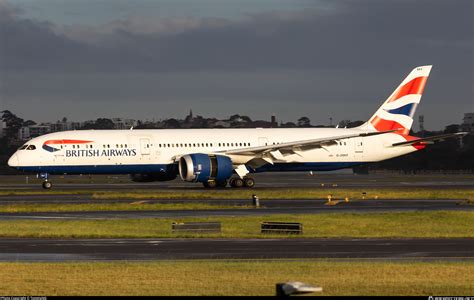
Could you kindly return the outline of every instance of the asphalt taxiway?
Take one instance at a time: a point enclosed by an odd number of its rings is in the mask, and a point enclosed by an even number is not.
[[[0,239],[0,261],[93,261],[116,260],[167,260],[190,259],[304,259],[321,258],[344,259],[452,259],[474,259],[474,239],[310,239],[292,238],[290,239],[73,239]]]
[[[43,220],[74,219],[79,220],[96,219],[126,219],[159,218],[204,217],[235,216],[254,216],[284,214],[308,214],[354,212],[366,213],[375,212],[401,212],[451,210],[474,211],[474,205],[465,204],[460,200],[379,200],[362,200],[346,202],[342,201],[333,206],[326,205],[327,200],[260,200],[260,207],[256,208],[251,207],[252,202],[249,198],[241,200],[199,200],[197,202],[215,205],[229,205],[242,206],[242,208],[216,209],[170,210],[146,210],[110,211],[56,212],[36,212],[14,213],[0,212],[0,220],[16,220],[20,219],[33,220]],[[192,203],[198,200],[159,200],[151,201],[149,203]],[[4,200],[0,199],[0,203],[10,203],[14,200]]]

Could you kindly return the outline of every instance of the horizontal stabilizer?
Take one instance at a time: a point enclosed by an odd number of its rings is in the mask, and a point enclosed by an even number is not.
[[[469,133],[465,132],[457,132],[459,133],[454,133],[439,135],[425,138],[421,138],[403,142],[392,144],[392,146],[404,146],[416,144],[420,143],[423,144],[429,144],[433,142],[438,141],[444,140],[448,138],[459,137],[461,137]]]

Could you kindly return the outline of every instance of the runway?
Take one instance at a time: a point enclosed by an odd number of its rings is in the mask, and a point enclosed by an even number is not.
[[[439,189],[448,188],[462,189],[467,188],[474,188],[474,175],[470,174],[455,175],[451,174],[435,174],[407,175],[396,173],[380,173],[364,175],[353,174],[351,170],[342,170],[333,172],[319,172],[311,176],[306,172],[264,173],[252,174],[256,181],[256,190],[263,188],[298,188],[331,187],[335,185],[339,188],[391,188],[402,187]],[[178,178],[172,181],[146,183],[132,182],[127,175],[115,176],[88,176],[69,175],[65,176],[52,176],[51,179],[54,185],[53,190],[81,190],[85,189],[98,191],[103,190],[154,189],[203,189],[202,184],[185,182]],[[34,175],[0,176],[0,190],[42,190],[40,180],[36,179]]]
[[[0,213],[0,220],[68,220],[136,219],[149,218],[172,218],[195,217],[215,217],[238,216],[255,216],[285,214],[308,214],[331,213],[345,213],[396,212],[430,211],[443,210],[451,210],[474,211],[474,205],[459,205],[460,200],[441,200],[360,200],[347,203],[343,201],[334,206],[325,205],[327,200],[261,200],[259,208],[250,207],[252,200],[197,200],[201,203],[205,203],[217,205],[247,205],[247,207],[226,209],[184,210],[180,210],[106,211],[59,212]],[[196,202],[196,200],[186,200],[156,200],[150,202],[161,203],[185,203]],[[10,200],[0,200],[0,203],[2,203]]]
[[[120,260],[166,260],[189,259],[311,259],[320,258],[343,259],[380,259],[384,260],[413,259],[474,259],[474,239],[307,239],[291,237],[287,239],[26,239],[0,238],[0,261],[97,261]],[[334,206],[325,205],[327,199],[260,199],[260,208],[253,208],[251,198],[246,199],[217,199],[213,200],[193,199],[139,199],[148,203],[202,203],[214,205],[242,206],[242,208],[189,210],[117,211],[59,212],[13,213],[0,213],[0,220],[92,220],[115,219],[166,218],[171,220],[186,217],[256,216],[286,214],[352,213],[405,212],[448,210],[474,211],[474,205],[464,205],[462,200],[445,199],[427,200],[408,199],[400,200],[374,199],[343,201]],[[474,188],[474,181],[471,175],[461,176],[396,176],[392,178],[376,175],[333,174],[325,177],[296,174],[256,174],[257,188],[249,190],[249,195],[258,193],[259,189],[318,188],[392,188],[457,189]],[[118,199],[98,200],[93,198],[92,193],[101,190],[113,190],[122,191],[139,189],[156,190],[166,189],[199,190],[207,192],[198,184],[185,183],[178,180],[162,183],[131,183],[125,178],[121,177],[112,182],[78,182],[68,183],[64,181],[55,184],[55,189],[67,193],[60,195],[45,195],[38,182],[25,184],[0,181],[0,191],[32,191],[33,195],[9,196],[0,196],[0,206],[19,204],[55,204],[130,203],[138,201],[133,199]],[[78,190],[86,194],[73,194]]]
[[[54,239],[0,239],[0,261],[96,261],[119,260],[168,260],[191,259],[300,259],[321,258],[344,259],[442,259],[474,259],[474,239],[307,239],[288,239],[76,239],[72,240]]]

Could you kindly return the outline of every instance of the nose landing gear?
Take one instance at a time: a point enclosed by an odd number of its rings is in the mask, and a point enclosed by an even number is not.
[[[43,179],[43,181],[42,185],[43,189],[51,189],[52,187],[52,183],[53,182],[49,181],[49,174],[45,173],[41,173],[37,175],[37,177]]]
[[[52,187],[52,182],[48,181],[44,181],[42,184],[42,187],[45,189],[51,189]]]

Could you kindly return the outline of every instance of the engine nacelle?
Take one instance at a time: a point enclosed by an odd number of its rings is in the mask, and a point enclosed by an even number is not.
[[[184,181],[195,182],[206,182],[209,180],[223,181],[229,179],[233,173],[233,167],[231,159],[229,157],[220,155],[211,155],[198,153],[196,154],[191,154],[182,156],[179,161],[179,172],[181,177]]]
[[[173,180],[177,177],[176,173],[145,173],[141,174],[130,174],[130,179],[135,182],[147,182],[164,181],[168,181]]]
[[[171,164],[173,165],[168,165],[165,169],[160,172],[148,173],[142,173],[130,174],[130,179],[135,182],[144,182],[165,181],[169,181],[173,180],[177,177],[178,173],[178,165],[176,164]]]

